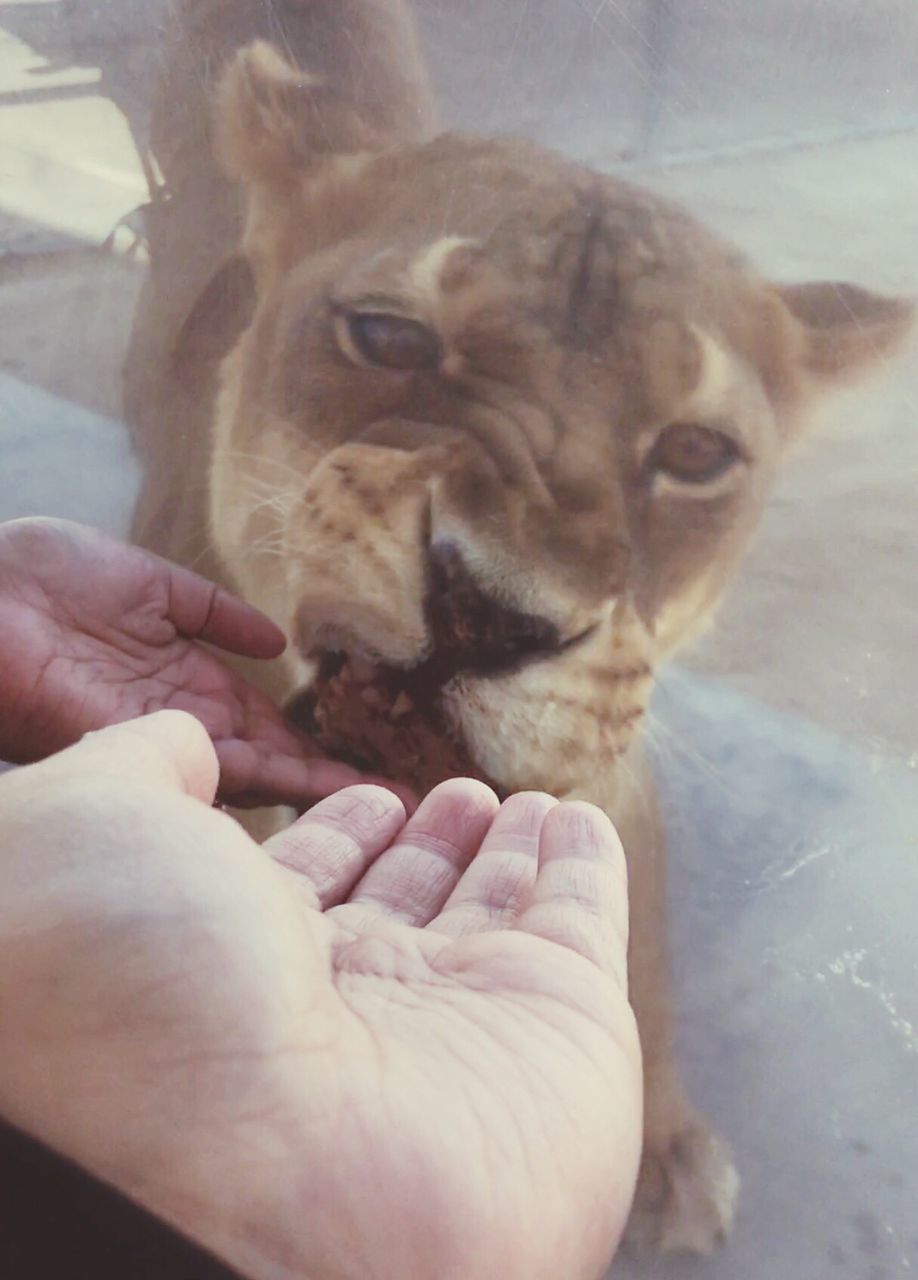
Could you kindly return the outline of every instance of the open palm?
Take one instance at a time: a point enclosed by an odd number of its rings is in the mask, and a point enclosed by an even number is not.
[[[543,795],[515,795],[496,813],[496,801],[484,787],[462,779],[438,787],[392,844],[353,886],[360,861],[342,841],[332,861],[316,860],[307,820],[272,849],[308,881],[318,880],[317,907],[327,910],[311,922],[324,970],[334,987],[330,1014],[343,1070],[332,1084],[340,1105],[323,1171],[324,1202],[334,1204],[346,1250],[326,1259],[327,1274],[363,1276],[598,1276],[625,1219],[640,1128],[636,1040],[624,993],[625,906],[621,867],[608,860],[610,829],[600,814],[584,805],[559,806]],[[573,1249],[565,1226],[585,1214],[591,1226]],[[392,1229],[413,1208],[413,1230]],[[374,1161],[365,1158],[366,1133],[374,1132]],[[445,1255],[454,1261],[450,1272],[432,1264]]]
[[[18,1051],[0,1100],[12,1118],[101,1173],[253,1277],[487,1278],[589,1277],[601,1274],[625,1221],[637,1166],[640,1131],[640,1052],[624,988],[625,889],[621,853],[607,819],[587,805],[560,805],[537,794],[514,796],[501,807],[483,785],[461,779],[436,788],[409,822],[392,794],[368,786],[340,792],[260,849],[227,819],[199,803],[213,783],[201,769],[183,772],[185,794],[158,794],[155,827],[149,824],[150,778],[164,773],[149,742],[156,718],[110,733],[147,735],[130,768],[145,760],[145,786],[127,785],[109,786],[94,785],[94,831],[104,805],[107,831],[134,833],[129,849],[98,853],[95,870],[65,862],[60,839],[49,840],[45,870],[53,885],[53,940],[45,939],[46,977],[32,1004],[31,1024],[9,1031]],[[81,1080],[83,1107],[55,1104],[54,1062],[64,1078]],[[77,801],[47,817],[46,829],[80,833]],[[105,750],[104,734],[78,748],[98,779]],[[22,1044],[41,1044],[43,1095]],[[66,962],[66,1036],[61,1035],[59,978]],[[88,931],[95,940],[91,951],[73,942]]]
[[[285,636],[268,618],[194,573],[69,521],[27,519],[0,525],[0,758],[19,763],[37,760],[78,740],[83,733],[164,708],[193,713],[208,729],[221,763],[220,796],[236,805],[282,803],[301,805],[362,779],[354,769],[310,755],[303,739],[289,730],[275,704],[223,661],[210,645],[248,658],[276,658],[285,647]]]

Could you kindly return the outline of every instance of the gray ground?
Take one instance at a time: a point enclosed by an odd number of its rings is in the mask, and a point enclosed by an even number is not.
[[[881,1280],[918,1271],[918,986],[913,920],[918,903],[918,736],[915,732],[918,636],[918,341],[870,386],[837,400],[792,466],[716,630],[694,649],[660,692],[656,731],[678,859],[673,890],[686,1057],[694,1088],[738,1148],[746,1191],[735,1238],[712,1263],[619,1264],[615,1274],[741,1280]],[[918,9],[913,0],[708,0],[472,0],[462,5],[426,0],[424,21],[450,121],[529,133],[603,165],[620,165],[692,205],[782,278],[844,278],[883,289],[918,292]],[[118,369],[142,264],[98,248],[120,218],[146,197],[131,136],[142,137],[161,6],[156,0],[0,2],[0,518],[31,512],[65,513],[119,532],[125,528],[136,479],[118,418]],[[129,250],[132,235],[123,228],[115,245]]]

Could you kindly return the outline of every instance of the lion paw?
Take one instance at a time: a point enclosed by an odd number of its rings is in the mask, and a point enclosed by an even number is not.
[[[639,1250],[655,1249],[663,1253],[680,1252],[707,1254],[727,1238],[732,1225],[740,1182],[727,1143],[698,1121],[694,1121],[659,1146],[645,1146],[636,1196],[626,1234],[627,1244]]]

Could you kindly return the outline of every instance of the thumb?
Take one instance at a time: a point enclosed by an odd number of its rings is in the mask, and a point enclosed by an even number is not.
[[[201,722],[189,713],[175,710],[161,710],[146,716],[86,734],[78,743],[32,769],[90,773],[94,776],[177,789],[209,805],[213,803],[219,779],[219,765],[211,739]]]

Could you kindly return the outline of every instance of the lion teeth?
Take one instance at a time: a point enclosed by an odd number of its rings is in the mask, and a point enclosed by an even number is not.
[[[390,719],[395,720],[402,718],[411,713],[414,709],[414,704],[410,696],[405,691],[401,691],[396,698],[390,710]]]

